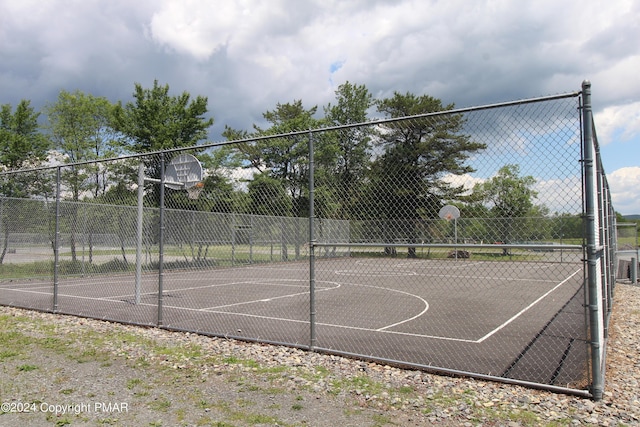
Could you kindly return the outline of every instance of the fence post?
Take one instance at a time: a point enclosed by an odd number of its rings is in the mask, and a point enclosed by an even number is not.
[[[315,300],[315,231],[314,190],[314,153],[313,134],[309,129],[309,140],[308,144],[309,154],[309,270],[310,310],[310,350],[314,349],[316,345],[316,338],[315,323],[316,319]]]
[[[601,354],[602,348],[601,335],[602,324],[601,320],[599,291],[597,265],[599,261],[596,217],[597,211],[596,176],[594,161],[591,96],[591,83],[585,80],[582,85],[583,102],[582,111],[583,120],[584,156],[585,202],[585,214],[587,241],[587,286],[590,332],[592,381],[591,392],[594,400],[601,400],[603,392],[603,382],[601,364]]]
[[[138,179],[137,202],[137,217],[136,240],[136,263],[135,286],[135,305],[140,304],[141,300],[142,267],[142,257],[143,235],[143,217],[144,187],[145,180],[144,171],[144,162],[141,160],[138,166]]]
[[[54,251],[54,255],[53,302],[53,311],[54,313],[58,311],[58,297],[59,275],[59,255],[60,237],[59,239],[60,231],[60,204],[61,182],[61,166],[56,167],[56,190],[55,213]]]
[[[159,205],[159,250],[158,273],[158,309],[157,326],[163,326],[163,279],[164,271],[163,273],[164,253],[164,231],[165,223],[164,225],[165,183],[165,165],[164,152],[160,152],[160,185],[159,194],[160,198]]]

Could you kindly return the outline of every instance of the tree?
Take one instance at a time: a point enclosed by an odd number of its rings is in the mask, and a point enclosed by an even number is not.
[[[135,100],[124,105],[120,102],[115,106],[113,127],[125,136],[124,145],[130,152],[138,153],[192,146],[207,137],[208,128],[214,124],[213,118],[206,118],[208,98],[199,96],[192,100],[190,94],[186,91],[178,96],[169,96],[169,85],[160,86],[155,79],[152,89],[144,89],[140,84],[136,83],[133,95]]]
[[[333,204],[341,211],[340,216],[344,218],[351,218],[353,206],[356,201],[360,186],[369,165],[369,153],[374,132],[370,125],[360,127],[350,127],[328,132],[327,136],[316,144],[317,149],[316,160],[317,182],[321,188],[323,183],[330,184],[334,194],[320,188],[317,194],[320,198],[320,207]],[[374,103],[372,95],[364,85],[356,85],[346,82],[338,87],[335,93],[336,97],[336,105],[329,104],[324,108],[326,123],[330,126],[339,126],[356,124],[366,122],[368,111]]]
[[[15,170],[40,166],[47,157],[51,143],[39,130],[38,120],[40,113],[36,112],[30,105],[30,100],[21,100],[13,113],[10,104],[1,105],[0,110],[0,164],[4,170]],[[38,190],[39,179],[34,181],[32,175],[21,174],[10,177],[6,176],[0,185],[0,194],[9,197],[25,197]],[[27,177],[21,181],[20,177]]]
[[[474,171],[465,162],[472,153],[485,148],[484,144],[472,141],[467,135],[462,134],[464,120],[461,114],[435,114],[427,116],[415,118],[408,122],[391,122],[384,124],[384,129],[380,134],[379,145],[383,153],[377,158],[372,167],[375,194],[374,211],[383,220],[395,219],[393,223],[384,224],[388,237],[393,237],[412,242],[416,241],[419,220],[426,218],[436,218],[443,200],[454,200],[465,191],[462,186],[455,187],[442,178],[449,174],[460,175]],[[408,93],[403,95],[395,92],[393,97],[377,101],[377,109],[387,118],[398,118],[408,116],[441,112],[453,109],[453,104],[444,106],[440,100],[427,95],[418,96]],[[415,248],[410,247],[408,257],[415,257]]]
[[[215,212],[231,212],[242,210],[243,197],[247,194],[236,190],[231,179],[232,172],[241,167],[240,162],[233,155],[233,150],[226,146],[220,146],[200,155],[199,158],[206,172],[206,176],[203,181],[204,186],[202,192],[197,201],[197,210]]]
[[[39,132],[38,120],[39,114],[30,106],[30,102],[26,100],[21,100],[14,112],[9,104],[1,105],[0,110],[0,166],[5,170],[15,170],[38,166],[46,159],[50,143],[48,139]],[[46,179],[43,170],[31,173],[8,174],[0,177],[0,227],[3,233],[2,250],[0,254],[0,264],[2,264],[7,253],[10,233],[24,222],[30,216],[29,205],[22,203],[12,204],[11,212],[7,212],[5,201],[7,197],[24,198],[33,195],[46,195],[51,193],[50,181]]]
[[[512,241],[518,237],[522,237],[526,232],[523,219],[533,215],[536,211],[540,212],[540,207],[536,207],[532,201],[537,197],[537,192],[532,188],[536,182],[535,178],[531,176],[520,176],[520,166],[515,164],[509,164],[500,168],[496,176],[474,187],[472,196],[475,200],[487,205],[493,219],[496,236],[504,243]]]
[[[533,199],[538,195],[532,188],[536,181],[534,177],[530,176],[520,177],[520,165],[512,164],[501,167],[496,176],[485,182],[477,185],[473,192],[480,191],[481,199],[492,204],[491,211],[498,217],[524,217],[534,208]]]
[[[55,147],[64,157],[66,163],[73,163],[96,160],[102,158],[115,156],[117,152],[116,137],[110,125],[113,106],[106,98],[93,96],[79,91],[71,93],[63,90],[59,94],[56,102],[45,107],[48,120],[47,128],[52,138]],[[108,171],[97,164],[88,164],[84,166],[73,166],[64,169],[63,180],[68,186],[72,194],[72,200],[78,201],[84,191],[89,192],[94,198],[103,193],[107,190]]]
[[[281,217],[290,215],[292,207],[292,202],[290,198],[287,194],[282,182],[266,174],[257,174],[254,178],[248,185],[248,191],[250,203],[249,208],[250,213],[256,215],[277,216]]]
[[[219,174],[214,173],[206,177],[203,182],[204,186],[202,193],[196,202],[198,210],[222,213],[238,212],[239,208],[239,195],[234,191],[232,183],[225,177]]]
[[[238,145],[239,155],[244,163],[261,174],[266,174],[270,177],[279,181],[293,202],[293,216],[306,215],[307,204],[308,170],[308,134],[289,135],[285,137],[276,137],[263,139],[259,137],[292,133],[298,131],[316,128],[320,122],[313,117],[318,107],[305,109],[301,101],[297,100],[292,103],[278,104],[274,110],[262,114],[271,127],[264,129],[254,124],[255,132],[251,133],[235,130],[226,126],[224,136],[228,139],[249,139],[256,136],[256,141]]]

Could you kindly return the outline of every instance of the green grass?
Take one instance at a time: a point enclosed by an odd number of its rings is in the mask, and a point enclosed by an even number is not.
[[[375,423],[376,426],[399,425],[398,424],[393,422],[393,420],[392,416],[381,414],[374,414],[372,418],[372,419]]]
[[[251,368],[259,368],[260,366],[256,361],[248,359],[241,359],[234,356],[228,356],[224,358],[223,357],[222,362],[231,365],[240,365]]]
[[[33,262],[29,263],[4,263],[0,265],[0,277],[5,278],[19,279],[24,278],[31,278],[53,276],[53,262]]]
[[[240,409],[234,409],[230,403],[225,401],[219,401],[208,406],[216,409],[225,415],[225,417],[235,423],[241,423],[245,425],[286,425],[275,417],[267,415],[254,413],[243,410],[243,401],[240,402]],[[222,424],[226,426],[228,424]]]
[[[204,355],[203,354],[201,346],[197,345],[187,344],[189,345],[184,345],[172,347],[166,346],[155,346],[155,352],[161,355],[179,358],[184,359],[189,359],[198,358]]]
[[[163,256],[174,259],[170,261],[165,260],[164,267],[170,269],[197,269],[219,267],[227,267],[239,264],[276,262],[281,260],[280,250],[271,253],[271,248],[254,245],[250,250],[248,245],[238,245],[234,248],[230,245],[210,247],[204,258],[204,249],[198,257],[197,246],[193,251],[187,246],[165,246]],[[70,276],[83,274],[100,275],[135,271],[135,261],[136,251],[134,247],[125,251],[127,262],[125,263],[120,250],[93,250],[92,257],[112,257],[110,260],[90,263],[88,253],[79,251],[75,261],[71,260],[69,252],[62,254],[59,261],[59,275]],[[52,277],[54,273],[54,267],[53,252],[51,252],[50,259],[41,261],[20,263],[6,263],[0,264],[0,277],[7,279],[15,279]],[[143,266],[144,271],[154,271],[158,269],[157,263],[152,263]]]
[[[0,333],[0,362],[6,359],[14,358],[23,354],[28,350],[28,346],[34,341],[34,339],[19,332],[15,331],[4,331]]]
[[[150,409],[161,412],[167,412],[171,406],[171,401],[165,397],[161,397],[149,403],[148,405]]]
[[[17,370],[21,372],[25,372],[32,371],[38,369],[38,367],[34,365],[29,364],[26,364],[18,366]]]
[[[142,380],[138,378],[128,379],[126,385],[127,389],[131,390],[142,384]]]
[[[358,390],[361,394],[372,395],[376,395],[382,392],[384,389],[381,383],[373,380],[369,376],[359,375],[361,376],[348,377],[333,381],[331,385],[332,394],[336,394],[336,395],[345,390]]]

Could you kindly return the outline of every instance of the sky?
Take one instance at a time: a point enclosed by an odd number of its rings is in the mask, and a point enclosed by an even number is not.
[[[386,98],[395,92],[431,95],[459,108],[578,91],[585,78],[591,82],[594,117],[604,165],[613,196],[614,209],[624,215],[640,213],[640,2],[633,0],[166,0],[0,0],[0,104],[15,104],[26,98],[36,110],[55,101],[60,91],[81,91],[115,101],[131,101],[135,82],[149,89],[155,80],[168,85],[175,96],[185,91],[208,98],[209,111],[215,122],[210,134],[211,141],[219,141],[225,125],[248,130],[278,104],[301,100],[306,108],[333,103],[337,87],[346,82],[365,85],[376,98]]]

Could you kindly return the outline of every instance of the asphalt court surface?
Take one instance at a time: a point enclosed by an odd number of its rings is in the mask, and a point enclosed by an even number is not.
[[[389,258],[351,258],[319,259],[315,264],[315,345],[319,348],[453,370],[511,377],[545,383],[559,379],[567,383],[579,381],[583,372],[571,372],[565,365],[568,347],[572,358],[580,359],[585,346],[580,344],[585,334],[581,292],[583,281],[582,265],[578,263],[524,263],[504,261],[436,260]],[[309,262],[258,264],[198,271],[164,271],[161,322],[165,327],[304,346],[310,343]],[[60,278],[57,305],[60,312],[112,320],[154,325],[158,320],[158,273],[145,273],[139,291],[139,303],[136,298],[134,275]],[[53,286],[50,281],[0,282],[0,303],[50,310]],[[550,339],[544,346],[535,344]]]

